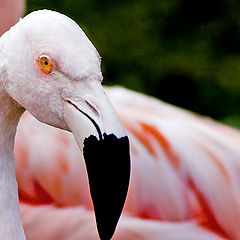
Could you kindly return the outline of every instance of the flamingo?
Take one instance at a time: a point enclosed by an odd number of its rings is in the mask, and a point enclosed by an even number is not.
[[[0,36],[7,30],[15,24],[23,14],[24,8],[24,0],[0,0]]]
[[[238,177],[239,161],[239,132],[209,119],[201,117],[144,95],[120,88],[108,88],[106,90],[121,119],[126,127],[131,140],[132,174],[130,189],[123,215],[113,239],[148,239],[152,240],[191,239],[239,239],[239,193],[238,189],[239,181]],[[40,239],[51,240],[96,239],[97,233],[92,212],[93,207],[91,203],[83,159],[79,154],[78,148],[71,134],[47,126],[39,122],[26,112],[21,119],[18,128],[15,147],[17,180],[19,185],[20,205],[23,224],[27,239],[36,240]],[[3,239],[10,239],[5,233]]]
[[[118,118],[101,85],[102,76],[100,66],[100,58],[97,51],[81,29],[74,21],[62,14],[48,10],[40,10],[26,16],[0,38],[0,54],[1,58],[0,69],[0,154],[1,158],[0,177],[0,204],[1,208],[0,221],[0,239],[24,240],[25,237],[19,212],[18,190],[15,175],[14,152],[14,141],[17,127],[20,117],[26,109],[39,120],[52,126],[71,131],[79,147],[83,153],[88,173],[88,178],[100,240],[110,240],[114,232],[123,207],[128,187],[130,168],[129,145],[126,132]]]
[[[106,88],[108,96],[127,130],[131,145],[132,168],[130,185],[124,211],[113,239],[118,240],[140,239],[161,240],[213,240],[227,239],[236,240],[240,239],[239,223],[240,219],[239,186],[239,177],[240,135],[239,131],[212,120],[173,106],[154,98],[119,87]],[[26,234],[29,239],[36,240],[43,238],[47,240],[53,240],[96,239],[96,229],[93,220],[92,208],[83,159],[78,153],[78,149],[71,134],[53,128],[41,123],[26,113],[21,120],[16,139],[16,169],[21,202],[21,213]],[[48,225],[48,218],[52,224]]]

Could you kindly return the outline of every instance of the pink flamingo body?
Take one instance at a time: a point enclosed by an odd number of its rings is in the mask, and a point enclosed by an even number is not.
[[[107,90],[112,101],[131,138],[132,174],[130,188],[123,216],[113,239],[173,240],[204,240],[230,239],[235,240],[240,238],[239,224],[240,220],[239,205],[239,152],[238,148],[240,139],[238,131],[222,125],[207,118],[203,118],[198,116],[137,93],[118,88],[113,88]],[[66,132],[46,126],[36,120],[26,113],[21,120],[17,135],[15,148],[16,160],[16,171],[19,187],[21,215],[27,239],[36,240],[40,239],[56,240],[96,239],[97,232],[94,220],[84,164],[72,136]],[[0,35],[16,23],[23,12],[24,1],[0,0]]]
[[[240,135],[238,131],[209,119],[185,111],[144,95],[120,88],[108,88],[107,93],[126,128],[131,142],[132,173],[129,192],[124,210],[125,216],[121,219],[118,230],[113,239],[133,239],[135,235],[140,239],[177,239],[192,239],[195,233],[194,239],[236,239],[240,238],[239,223],[239,182],[238,171],[240,151],[238,147],[240,143]],[[71,239],[83,237],[94,238],[92,229],[96,229],[89,220],[92,216],[91,212],[92,208],[83,161],[77,153],[77,147],[69,133],[46,126],[38,122],[29,115],[25,115],[19,126],[15,149],[16,157],[17,177],[19,184],[20,198],[25,202],[22,213],[24,226],[29,239],[38,239],[38,233],[46,227],[45,232],[51,232],[49,239],[69,239],[63,237],[66,235]],[[42,224],[51,214],[53,224],[56,217],[56,225],[51,226]],[[83,224],[83,230],[73,227]],[[63,236],[59,238],[59,233],[61,228]],[[45,203],[49,206],[37,206]]]
[[[12,27],[19,19],[21,17],[22,17],[24,9],[24,0],[0,0],[0,36],[6,31]]]

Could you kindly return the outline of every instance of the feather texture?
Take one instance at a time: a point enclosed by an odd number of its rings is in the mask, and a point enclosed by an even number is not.
[[[107,93],[119,116],[127,129],[131,144],[132,167],[130,188],[124,210],[124,216],[121,220],[115,239],[161,239],[182,239],[199,239],[239,239],[240,209],[239,173],[240,139],[239,131],[223,125],[208,118],[197,115],[175,107],[150,97],[128,90],[116,87],[106,89]],[[95,229],[87,219],[92,218],[92,208],[83,159],[72,137],[69,133],[42,124],[26,113],[19,124],[15,147],[17,176],[19,187],[20,199],[23,203],[22,215],[26,234],[33,234],[29,239],[38,240],[38,231],[42,231],[43,223],[49,217],[57,221],[56,228],[46,225],[53,233],[43,239],[78,239],[86,228]],[[85,231],[87,239],[96,239],[94,231]],[[57,229],[61,229],[63,236],[59,237]],[[37,206],[41,204],[46,204],[54,206]],[[65,233],[69,238],[63,238]],[[81,223],[85,226],[81,230]],[[42,216],[39,221],[38,215]]]

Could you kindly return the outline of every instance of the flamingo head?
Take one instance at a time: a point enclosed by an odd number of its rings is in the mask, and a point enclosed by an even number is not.
[[[128,187],[130,167],[129,145],[126,133],[101,86],[102,77],[99,54],[93,45],[81,29],[74,21],[62,14],[47,10],[40,10],[27,15],[0,39],[4,46],[1,50],[2,62],[3,87],[6,93],[22,107],[27,110],[39,120],[53,126],[67,130],[72,132],[80,148],[83,152],[88,173],[91,194],[94,206],[96,219],[100,238],[106,240],[112,237],[123,207]]]

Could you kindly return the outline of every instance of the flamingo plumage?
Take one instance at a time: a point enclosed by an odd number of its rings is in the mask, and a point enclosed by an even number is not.
[[[239,155],[240,135],[239,131],[207,118],[186,111],[165,103],[159,100],[119,87],[114,87],[105,89],[121,120],[124,124],[130,138],[131,148],[132,171],[129,191],[122,218],[113,239],[117,240],[140,239],[162,240],[185,239],[207,240],[214,239],[227,239],[236,240],[240,238],[239,223],[240,219],[239,188]],[[45,239],[77,239],[81,238],[94,239],[93,233],[96,229],[92,221],[92,209],[83,161],[77,153],[77,148],[70,134],[41,124],[29,115],[26,114],[20,123],[16,140],[17,172],[17,177],[19,184],[20,198],[23,202],[22,209],[22,217],[26,233],[29,239],[38,240],[42,230],[46,233]],[[50,216],[54,226],[43,225]],[[76,228],[77,224],[82,224],[82,228]]]
[[[18,22],[19,18],[22,17],[24,9],[24,0],[0,0],[0,36],[6,31],[10,29],[14,24]]]
[[[25,236],[19,213],[18,188],[15,176],[14,145],[16,130],[20,118],[26,109],[39,120],[52,126],[72,132],[80,149],[82,150],[86,164],[98,231],[101,240],[110,240],[114,232],[125,201],[128,187],[130,170],[129,141],[124,129],[105,93],[101,85],[102,77],[100,66],[100,56],[95,48],[78,25],[65,15],[50,10],[42,10],[30,13],[0,37],[0,56],[2,60],[0,64],[0,157],[1,161],[0,172],[0,204],[1,208],[0,221],[0,239],[24,240]]]
[[[130,136],[133,168],[130,189],[123,215],[113,239],[148,239],[153,240],[160,239],[164,240],[179,239],[213,240],[218,239],[239,239],[239,199],[238,184],[239,132],[209,119],[198,116],[174,107],[152,98],[120,88],[108,88],[107,92],[121,119],[124,123]],[[15,148],[16,162],[16,171],[19,188],[21,215],[27,239],[38,240],[38,239],[55,240],[96,239],[97,233],[92,212],[92,208],[83,159],[79,154],[77,146],[70,134],[47,126],[37,121],[28,114],[24,114],[20,122],[18,129]],[[17,1],[16,11],[9,11],[8,15],[0,14],[1,18],[5,16],[14,20],[1,21],[0,35],[18,20],[22,12],[23,1]],[[10,4],[14,1],[3,0],[4,4]],[[1,5],[0,12],[3,6],[10,7],[10,5]],[[1,239],[8,239],[5,235]]]

